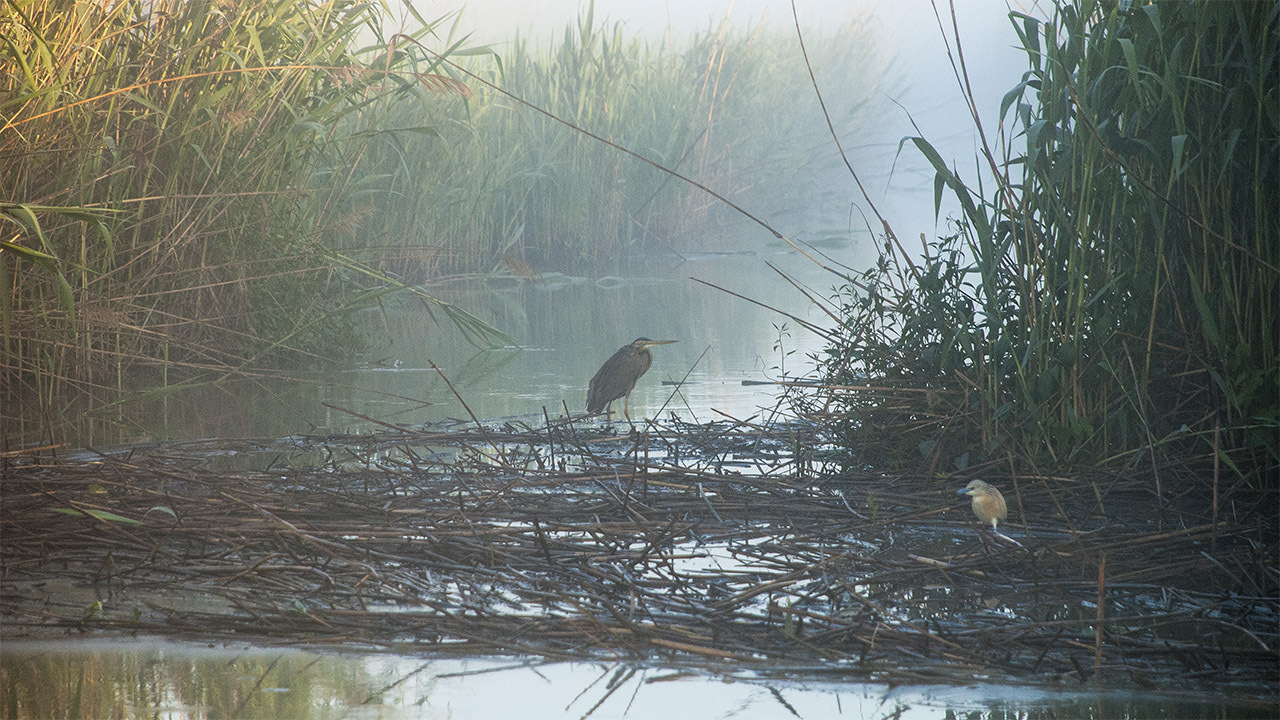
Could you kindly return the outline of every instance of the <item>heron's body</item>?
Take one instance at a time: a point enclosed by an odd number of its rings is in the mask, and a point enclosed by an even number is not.
[[[648,370],[652,363],[652,355],[649,348],[653,346],[672,343],[676,341],[655,341],[641,337],[620,349],[609,358],[590,381],[587,399],[587,410],[591,415],[605,410],[615,399],[624,398],[624,413],[629,421],[629,396],[639,378]]]
[[[966,487],[958,491],[958,494],[969,495],[972,499],[972,508],[974,513],[983,524],[989,523],[995,531],[999,521],[1007,518],[1008,514],[1006,502],[1001,493],[997,488],[981,480],[976,479],[969,482]]]

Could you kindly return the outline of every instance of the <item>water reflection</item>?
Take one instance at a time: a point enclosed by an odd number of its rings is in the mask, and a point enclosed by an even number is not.
[[[819,339],[778,314],[689,279],[694,276],[812,321],[820,320],[805,298],[765,265],[766,260],[825,294],[839,279],[790,249],[714,254],[635,269],[625,276],[609,273],[596,277],[477,280],[432,290],[505,330],[520,347],[485,351],[467,343],[443,319],[439,325],[424,308],[413,303],[365,314],[363,322],[376,344],[369,354],[345,368],[316,373],[288,372],[283,378],[262,374],[172,392],[154,393],[97,408],[90,396],[63,414],[73,426],[63,437],[77,446],[210,437],[265,437],[368,431],[377,427],[346,410],[389,422],[413,425],[473,415],[484,420],[518,417],[531,422],[584,410],[588,380],[615,350],[639,336],[676,339],[679,343],[657,349],[652,369],[639,381],[630,401],[633,418],[674,412],[686,420],[713,421],[719,412],[745,418],[775,404],[776,389],[768,384],[743,386],[743,381],[768,381],[785,369],[793,374],[804,370],[803,355],[820,347]],[[47,425],[35,417],[27,428],[5,431],[11,441],[38,442]],[[866,262],[867,248],[846,239],[842,247],[827,250],[852,263]]]
[[[725,668],[724,674],[673,667],[558,662],[486,657],[462,658],[320,652],[136,640],[104,642],[69,641],[7,642],[0,653],[1,713],[4,718],[181,718],[194,717],[326,719],[360,717],[397,718],[546,718],[757,717],[786,717],[1015,718],[1106,717],[1244,718],[1270,711],[1267,707],[1223,698],[1192,700],[1171,696],[1137,698],[1131,694],[1070,689],[1054,692],[1017,687],[978,685],[965,688],[923,686],[898,688],[839,682],[839,670],[833,667],[828,681],[800,681]]]

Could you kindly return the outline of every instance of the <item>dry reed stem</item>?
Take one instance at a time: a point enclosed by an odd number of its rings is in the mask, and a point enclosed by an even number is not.
[[[356,644],[427,652],[532,654],[552,658],[601,658],[800,668],[906,682],[966,681],[976,674],[1006,678],[1060,676],[1125,684],[1256,682],[1268,688],[1278,657],[1274,527],[1262,511],[1268,498],[1249,498],[1237,487],[1221,502],[1237,509],[1235,525],[1209,522],[1212,508],[1187,485],[1185,506],[1154,507],[1146,479],[1019,478],[1025,517],[1020,548],[988,544],[953,491],[958,481],[914,476],[808,476],[795,459],[797,431],[822,441],[816,428],[666,422],[649,424],[643,438],[572,427],[531,428],[513,424],[253,442],[208,441],[52,456],[49,448],[2,458],[3,630],[6,637],[62,630],[136,632],[192,637],[245,637],[261,643]],[[1108,631],[1101,632],[1100,607],[1104,552]],[[1093,483],[1106,484],[1106,515],[1098,508]],[[1165,469],[1165,494],[1177,486],[1178,472]],[[85,617],[95,599],[104,611]]]

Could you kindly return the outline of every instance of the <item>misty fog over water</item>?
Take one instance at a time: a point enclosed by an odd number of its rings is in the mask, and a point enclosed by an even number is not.
[[[125,437],[180,438],[358,431],[366,428],[359,420],[324,405],[339,405],[391,422],[412,424],[467,416],[432,364],[438,365],[479,418],[581,413],[588,379],[615,349],[639,336],[680,341],[655,350],[654,368],[636,387],[630,406],[642,416],[675,411],[684,420],[707,420],[720,411],[744,418],[776,402],[769,386],[742,385],[805,372],[805,355],[822,350],[821,340],[781,315],[695,281],[705,281],[814,323],[830,321],[765,263],[772,264],[819,295],[826,296],[841,281],[745,217],[720,206],[697,240],[718,253],[697,252],[650,258],[643,266],[561,274],[562,267],[538,267],[539,280],[430,285],[428,289],[508,333],[519,347],[484,351],[465,342],[457,331],[414,307],[387,315],[371,313],[362,321],[375,346],[357,366],[338,372],[292,373],[291,379],[232,381],[135,403],[124,410]],[[865,98],[832,78],[850,76],[829,59],[813,68],[829,108],[859,106],[857,120],[840,124],[842,145],[872,201],[910,252],[921,238],[947,234],[948,199],[944,197],[941,222],[934,219],[933,170],[903,138],[921,132],[967,180],[975,176],[977,136],[948,57],[948,46],[929,0],[846,2],[797,0],[796,13],[812,49],[821,34],[855,24],[875,47],[849,62],[865,63],[878,91]],[[854,274],[874,264],[881,228],[836,151],[816,99],[800,107],[759,107],[760,115],[794,113],[815,159],[794,186],[763,171],[743,207],[798,243],[813,243],[832,265]],[[629,2],[598,0],[593,8],[595,26],[614,26],[677,50],[697,33],[760,31],[793,52],[779,54],[803,70],[790,3],[778,1]],[[512,51],[515,36],[550,47],[578,22],[586,3],[472,1],[415,3],[422,18],[441,19],[439,44],[470,34],[464,45],[489,44],[498,55]],[[989,139],[993,139],[1000,97],[1019,80],[1024,63],[1003,2],[962,0],[955,4],[968,73]],[[118,441],[112,428],[107,439],[88,433],[82,442]],[[1016,9],[1036,15],[1035,6]],[[672,383],[687,383],[675,394]]]
[[[495,292],[492,284],[455,300],[510,333],[525,351],[472,354],[473,350],[449,341],[449,332],[410,316],[388,331],[390,345],[380,354],[399,363],[399,372],[362,373],[357,385],[372,383],[389,394],[403,393],[405,381],[439,390],[430,361],[459,376],[467,403],[481,418],[580,411],[587,379],[613,350],[639,336],[681,341],[655,350],[654,368],[637,386],[631,405],[646,414],[674,411],[686,420],[704,420],[713,409],[744,417],[772,403],[773,389],[741,384],[805,372],[805,355],[821,351],[821,340],[780,315],[693,281],[703,280],[815,323],[829,322],[766,264],[766,260],[823,296],[841,281],[751,221],[726,209],[705,232],[727,256],[692,254],[618,271],[629,278],[589,277],[528,283],[514,292]],[[875,44],[873,98],[849,98],[852,89],[823,81],[837,73],[821,65],[813,68],[829,109],[864,102],[853,130],[839,139],[872,201],[910,251],[919,247],[918,239],[947,233],[948,198],[944,198],[941,220],[934,222],[933,171],[904,137],[921,133],[968,179],[977,174],[977,136],[947,52],[958,58],[953,40],[944,38],[929,0],[855,3],[799,1],[795,10],[808,40],[852,23]],[[841,160],[817,101],[800,108],[760,108],[760,113],[800,113],[817,150],[806,188],[778,187],[767,174],[743,207],[793,240],[816,243],[831,262],[854,274],[874,264],[881,227]],[[795,47],[788,60],[802,66],[791,5],[780,1],[659,3],[607,1],[594,4],[594,22],[678,48],[695,33],[759,29]],[[994,140],[1000,97],[1019,80],[1024,63],[1003,3],[966,0],[956,6],[968,74],[990,140]],[[555,44],[588,6],[559,2],[518,4],[482,0],[461,6],[438,2],[416,6],[425,18],[439,18],[457,12],[455,36],[471,33],[470,42],[489,44],[500,57],[517,35],[538,44]],[[461,410],[446,397],[426,417],[459,417]],[[671,383],[686,381],[682,393],[672,393]]]
[[[886,75],[893,85],[882,85],[883,95],[867,99],[879,124],[870,137],[841,137],[844,147],[856,155],[854,166],[872,197],[901,237],[913,237],[932,228],[932,171],[910,147],[897,156],[898,142],[904,137],[923,133],[965,177],[973,175],[978,140],[948,54],[958,61],[948,2],[924,0],[795,0],[795,10],[784,0],[715,0],[632,2],[621,0],[599,0],[593,4],[597,24],[619,23],[626,31],[647,38],[661,38],[675,46],[694,33],[717,30],[723,22],[734,29],[765,29],[795,35],[796,18],[805,34],[826,32],[850,23],[865,25],[885,58]],[[954,23],[959,30],[967,73],[989,141],[993,140],[1001,97],[1018,82],[1026,66],[1025,56],[1018,48],[1009,17],[1011,10],[1042,18],[1045,13],[1038,2],[994,2],[990,0],[956,0]],[[466,3],[436,2],[414,4],[426,18],[456,15],[459,33],[469,33],[476,43],[491,45],[500,55],[516,34],[547,44],[559,38],[589,4],[551,1],[512,4],[498,0],[480,0]],[[864,205],[846,172],[841,190],[851,204]],[[826,85],[820,67],[816,69],[818,86],[828,98],[837,99],[843,88]],[[815,134],[826,136],[827,127],[819,113],[809,118]],[[937,12],[949,36],[944,41]],[[836,147],[826,138],[831,154]]]

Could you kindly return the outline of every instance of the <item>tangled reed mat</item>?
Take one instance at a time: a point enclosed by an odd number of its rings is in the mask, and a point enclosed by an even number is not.
[[[6,638],[111,631],[189,638],[394,649],[398,652],[517,653],[556,659],[624,660],[898,683],[996,681],[1044,684],[1226,688],[1274,698],[1280,645],[1275,495],[1242,487],[1221,488],[1215,525],[1206,481],[1165,467],[1161,487],[1139,473],[1056,477],[983,473],[1009,500],[1008,542],[979,527],[959,490],[971,476],[937,477],[837,473],[824,466],[821,429],[798,424],[682,423],[673,418],[628,434],[598,423],[483,426],[457,424],[369,435],[195,442],[95,451],[26,450],[2,456],[0,628]]]

